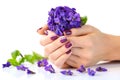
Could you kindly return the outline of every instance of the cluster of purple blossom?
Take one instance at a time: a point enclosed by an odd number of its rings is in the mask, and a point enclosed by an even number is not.
[[[49,65],[47,59],[43,59],[43,60],[38,61],[37,65],[39,66],[37,67],[44,67],[45,70],[50,72],[51,73],[55,73],[55,69],[51,66],[53,65]]]
[[[107,71],[107,69],[102,67],[97,67],[95,72],[95,70],[93,70],[89,68],[86,70],[86,68],[82,65],[81,64],[80,68],[77,69],[78,72],[82,73],[87,71],[88,75],[93,76],[95,75],[96,71],[100,71],[98,72],[103,72]],[[47,60],[48,59],[41,59],[43,60],[39,60],[37,63],[37,66],[40,67],[44,67],[45,71],[49,71],[51,73],[55,73],[55,69],[52,67],[53,66],[49,64]],[[20,66],[16,66],[17,70],[27,71],[27,74],[34,74],[36,73],[28,69],[28,67],[26,67],[23,65],[18,65]],[[61,74],[66,75],[73,75],[73,72],[70,70],[66,71],[68,70],[64,70],[60,72]],[[11,65],[8,61],[6,64],[3,64],[3,68],[8,67],[12,66]]]
[[[48,14],[49,15],[48,20],[48,26],[49,30],[50,30],[56,33],[57,35],[62,36],[64,35],[63,32],[71,29],[72,28],[76,28],[81,27],[82,24],[83,26],[81,18],[79,13],[77,13],[75,8],[70,8],[66,6],[57,6],[59,7],[53,8],[51,9]]]

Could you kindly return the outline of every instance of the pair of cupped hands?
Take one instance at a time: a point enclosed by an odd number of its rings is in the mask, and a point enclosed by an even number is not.
[[[102,60],[105,60],[105,55],[107,55],[106,49],[107,41],[104,33],[101,32],[101,31],[94,27],[90,25],[84,25],[79,28],[72,28],[71,30],[67,31],[64,32],[64,36],[59,36],[57,35],[53,32],[49,30],[47,25],[46,25],[37,30],[37,32],[43,37],[40,39],[40,43],[43,47],[44,45],[44,51],[45,57],[46,57],[55,65],[60,68],[70,68],[68,67],[78,68],[82,65],[86,66],[85,67],[94,65],[98,62]]]

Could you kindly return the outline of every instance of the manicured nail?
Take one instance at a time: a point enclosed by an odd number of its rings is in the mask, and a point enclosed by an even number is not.
[[[71,49],[67,51],[66,54],[67,54],[71,53]]]
[[[72,32],[70,30],[66,30],[65,33],[67,35],[71,35]]]
[[[73,45],[69,42],[68,41],[65,45],[66,48],[68,48],[72,46]]]
[[[48,31],[46,29],[44,32],[45,35],[48,35]]]
[[[66,37],[62,37],[60,41],[62,43],[66,42],[67,40],[67,38]]]
[[[37,32],[43,28],[41,26],[38,30],[37,28]]]
[[[55,40],[59,37],[57,36],[52,36],[51,39],[52,40],[54,41]]]

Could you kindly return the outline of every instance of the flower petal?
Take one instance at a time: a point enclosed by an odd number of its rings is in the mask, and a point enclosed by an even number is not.
[[[75,8],[70,8],[67,6],[62,7],[64,6],[59,6],[54,9],[53,7],[49,12],[48,15],[49,15],[48,20],[48,26],[49,30],[54,31],[57,35],[62,36],[63,36],[63,32],[67,30],[71,30],[69,29],[74,28],[81,27],[81,18],[79,13],[77,13]]]

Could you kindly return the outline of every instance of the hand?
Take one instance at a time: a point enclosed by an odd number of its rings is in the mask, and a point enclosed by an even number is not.
[[[98,62],[102,60],[120,60],[120,54],[117,54],[120,52],[119,45],[120,45],[119,43],[120,37],[110,35],[106,34],[105,34],[101,32],[97,29],[89,25],[85,25],[80,28],[77,28],[71,29],[72,34],[70,35],[66,35],[67,39],[68,42],[69,40],[72,44],[72,47],[70,49],[72,53],[68,56],[65,58],[64,56],[64,60],[62,60],[61,56],[57,56],[59,54],[55,53],[58,54],[56,55],[55,56],[51,50],[47,50],[47,47],[45,50],[45,54],[47,54],[50,60],[57,66],[61,67],[65,64],[70,64],[68,65],[76,68],[77,68],[81,65],[88,66],[94,65]],[[44,35],[43,39],[41,40],[41,44],[45,46],[45,45],[49,45],[50,42],[52,47],[53,46],[57,44],[59,44],[56,40],[54,41],[50,40],[50,35],[56,35],[52,32],[46,36]],[[60,48],[57,47],[54,51],[56,51],[56,49],[59,53],[60,49]],[[58,61],[53,59],[55,58],[57,57],[57,59],[59,59],[59,63],[58,62]],[[42,31],[41,29],[42,35],[45,29],[44,27]],[[50,51],[52,53],[47,53]],[[58,64],[60,63],[63,63],[60,65]],[[66,43],[62,44],[64,46],[65,44]],[[63,54],[66,53],[65,51]],[[54,43],[54,45],[51,44]],[[116,52],[115,50],[116,48]]]
[[[70,56],[66,62],[67,64],[73,66],[71,67],[79,68],[80,65],[89,66],[94,65],[98,62],[102,60],[105,60],[105,56],[108,55],[109,47],[107,35],[101,32],[97,29],[89,25],[85,25],[80,28],[77,28],[71,29],[72,34],[68,36],[67,35],[69,42],[70,40],[73,45],[72,51],[72,55]]]
[[[72,45],[71,44],[67,39],[65,36],[60,37],[56,35],[56,34],[51,31],[47,30],[47,25],[45,26],[42,28],[41,28],[38,30],[37,31],[42,37],[40,41],[40,43],[43,47],[44,45],[44,53],[47,58],[48,56],[48,58],[52,63],[61,68],[66,68],[71,67],[69,65],[65,64],[65,62],[67,59],[71,54],[71,49]],[[49,35],[46,35],[46,31],[47,33]]]

